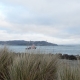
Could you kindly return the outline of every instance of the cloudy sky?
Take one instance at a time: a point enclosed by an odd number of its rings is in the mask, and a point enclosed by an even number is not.
[[[23,40],[30,41],[28,40],[37,41],[42,41],[42,40],[54,43],[61,44],[80,44],[80,0],[0,0],[0,41],[5,40],[3,41],[10,40]]]

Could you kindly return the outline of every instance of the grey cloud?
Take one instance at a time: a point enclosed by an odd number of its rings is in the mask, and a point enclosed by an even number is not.
[[[60,0],[52,1],[54,0],[49,1],[43,0],[37,1],[39,0],[25,0],[27,1],[23,0],[19,0],[21,1],[15,0],[17,1],[13,0],[15,1],[11,0],[12,1],[8,0],[7,1],[5,0],[7,2],[13,2],[14,4],[18,4],[18,6],[14,7],[15,8],[11,11],[9,11],[7,17],[8,15],[8,20],[12,22],[22,24],[20,23],[25,24],[37,24],[46,25],[50,25],[50,24],[52,25],[57,24],[61,25],[63,24],[64,26],[69,25],[67,26],[72,26],[77,24],[80,25],[79,20],[80,22],[80,17],[79,19],[80,13],[80,5],[79,3],[80,1],[78,0],[77,1],[73,0],[74,1],[70,0],[64,1],[65,0],[58,1]],[[22,6],[19,6],[20,5]]]
[[[80,34],[80,27],[79,29],[80,25],[80,0],[55,0],[57,1],[51,0],[3,0],[2,2],[6,4],[6,3],[9,5],[5,5],[4,12],[6,16],[5,20],[11,24],[12,26],[11,28],[9,27],[10,30],[14,32],[23,33],[23,34],[28,33],[44,34],[49,36],[59,38],[68,40],[66,39],[69,39],[78,38]]]
[[[23,24],[37,24],[44,25],[48,25],[52,24],[56,22],[55,19],[54,19],[51,17],[50,17],[39,15],[33,12],[28,9],[21,6],[7,6],[4,8],[4,12],[6,16],[6,20],[10,22],[16,24],[14,23]]]

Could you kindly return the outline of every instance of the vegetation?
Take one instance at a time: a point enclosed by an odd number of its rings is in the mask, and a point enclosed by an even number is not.
[[[23,45],[32,46],[30,45],[35,44],[37,46],[57,46],[57,44],[49,43],[51,42],[41,41],[30,41],[18,40],[14,40],[10,41],[0,41],[0,44],[5,45],[5,44],[10,45]]]
[[[61,69],[58,77],[61,78],[58,80],[80,80],[80,72],[79,65],[80,67],[79,63],[78,65],[72,65],[65,63],[67,64],[62,65],[60,69]]]
[[[78,63],[76,66],[67,62],[64,59],[64,61],[59,59],[56,55],[48,54],[39,54],[41,53],[34,54],[24,53],[20,54],[22,53],[17,54],[13,52],[9,51],[5,46],[5,48],[0,50],[0,80],[80,80],[80,75],[79,77],[80,72],[79,67],[80,66]]]

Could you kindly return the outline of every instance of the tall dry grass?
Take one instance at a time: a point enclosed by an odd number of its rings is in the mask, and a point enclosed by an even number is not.
[[[0,51],[0,80],[57,80],[57,60],[56,56],[54,56],[46,54],[26,54],[28,53],[24,54],[16,54],[12,52],[11,52],[6,48],[1,50]]]
[[[12,53],[12,52],[9,51],[8,48],[4,47],[3,49],[0,49],[0,80],[5,80],[10,78],[9,75],[9,67],[12,65],[13,61],[13,57],[14,57]]]
[[[65,60],[63,60],[57,59],[59,58],[55,55],[49,54],[41,54],[39,53],[35,54],[21,53],[17,54],[12,52],[7,49],[9,48],[4,47],[4,49],[1,49],[0,52],[0,80],[80,80],[80,75],[79,77],[80,71],[80,64],[71,64],[75,61],[71,61],[69,64],[67,60],[65,63]]]
[[[52,57],[53,56],[45,55],[47,56],[43,55],[37,54],[39,55],[35,54],[26,54],[28,55],[23,55],[19,57],[15,60],[14,61],[13,65],[10,67],[10,80],[56,80],[57,78],[57,73],[56,75],[57,71],[57,59]]]
[[[72,65],[71,64],[67,62],[68,63],[65,62],[64,64],[63,62],[59,68],[59,75],[58,73],[59,77],[58,75],[58,80],[80,80],[80,65],[79,64],[75,65],[77,64]],[[73,60],[72,63],[74,62]],[[77,61],[75,62],[77,63]]]

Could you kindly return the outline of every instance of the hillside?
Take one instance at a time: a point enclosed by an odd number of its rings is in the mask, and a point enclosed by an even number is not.
[[[5,44],[10,45],[30,45],[35,44],[37,46],[57,46],[57,44],[49,43],[51,42],[41,41],[30,41],[18,40],[14,40],[10,41],[0,41],[0,44],[3,45]]]

